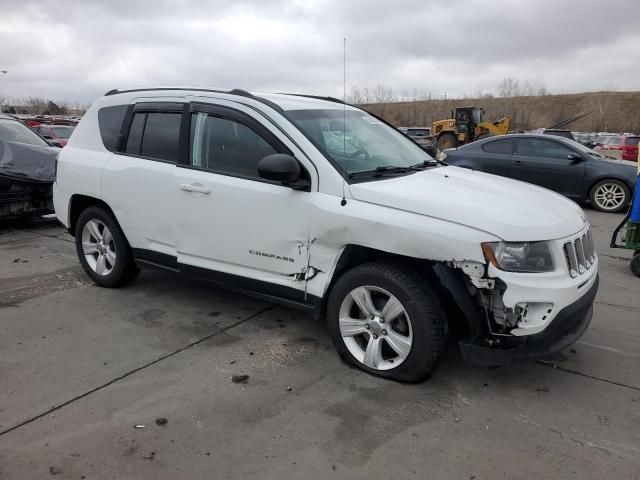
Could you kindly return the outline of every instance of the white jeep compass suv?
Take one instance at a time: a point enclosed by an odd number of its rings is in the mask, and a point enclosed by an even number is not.
[[[427,377],[439,360],[447,336],[455,336],[466,359],[485,365],[498,365],[554,353],[575,342],[588,327],[598,283],[597,259],[587,218],[576,204],[551,191],[496,176],[436,163],[413,141],[377,117],[334,99],[281,94],[253,94],[240,90],[223,91],[199,89],[161,88],[109,92],[89,109],[59,157],[53,197],[57,216],[75,238],[80,263],[96,284],[106,287],[122,286],[133,279],[141,267],[165,268],[314,312],[317,317],[325,317],[336,348],[345,359],[370,372],[403,381],[419,381]]]

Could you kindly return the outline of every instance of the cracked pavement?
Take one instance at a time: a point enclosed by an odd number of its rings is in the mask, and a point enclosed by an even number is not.
[[[430,380],[418,385],[405,385],[378,379],[341,363],[322,323],[303,313],[219,289],[169,273],[145,270],[129,288],[113,290],[94,287],[78,265],[71,237],[53,223],[40,221],[0,226],[0,479],[66,479],[353,478],[493,479],[498,478],[640,478],[640,280],[629,271],[630,252],[608,249],[609,234],[622,217],[589,211],[600,260],[601,283],[592,324],[581,340],[556,358],[517,366],[488,369],[465,364],[453,344]],[[249,375],[247,383],[232,383],[233,375]],[[167,424],[155,424],[157,418],[167,418]]]

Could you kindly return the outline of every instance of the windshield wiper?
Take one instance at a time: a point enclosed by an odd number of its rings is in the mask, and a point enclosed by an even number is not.
[[[368,170],[356,172],[349,174],[349,178],[353,178],[357,176],[363,175],[382,176],[389,173],[393,174],[398,173],[406,173],[414,169],[411,167],[389,166],[379,166],[372,170]]]

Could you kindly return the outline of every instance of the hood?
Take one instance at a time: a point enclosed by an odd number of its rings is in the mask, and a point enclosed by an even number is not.
[[[584,227],[586,220],[584,213],[577,204],[554,192],[522,182],[458,167],[448,166],[428,170],[404,176],[350,185],[352,195],[358,200],[453,222],[487,232],[507,241],[529,241],[559,239],[572,235]]]
[[[43,147],[20,143],[0,140],[0,175],[6,176],[17,179],[41,182],[54,182],[56,173],[56,159],[60,149],[51,147]]]

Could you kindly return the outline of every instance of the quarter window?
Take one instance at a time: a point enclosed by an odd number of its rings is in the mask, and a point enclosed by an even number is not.
[[[115,106],[103,107],[98,112],[98,120],[101,137],[105,148],[110,151],[116,151],[118,147],[118,142],[122,124],[128,108],[128,105],[117,105]]]
[[[257,167],[261,159],[270,154],[278,153],[274,147],[253,130],[245,125],[236,121],[203,113],[195,113],[191,117],[190,162],[192,166],[228,174],[249,178],[259,179]]]
[[[494,141],[488,142],[482,145],[482,150],[487,153],[502,154],[506,154],[510,155],[513,153],[514,139],[500,139]]]
[[[518,154],[523,155],[563,159],[567,159],[568,155],[576,152],[558,142],[550,140],[535,138],[520,138],[518,144]]]

